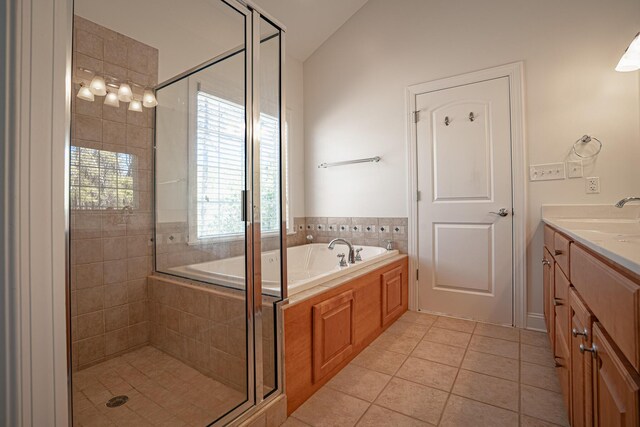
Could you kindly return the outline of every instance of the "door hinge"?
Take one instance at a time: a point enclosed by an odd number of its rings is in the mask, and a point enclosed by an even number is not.
[[[417,191],[416,200],[416,201],[420,202],[418,201],[421,201],[421,191]]]
[[[419,119],[419,115],[420,111],[414,111],[413,114],[413,122],[416,123],[417,123]]]
[[[416,272],[416,280],[419,280],[419,269],[417,269]]]

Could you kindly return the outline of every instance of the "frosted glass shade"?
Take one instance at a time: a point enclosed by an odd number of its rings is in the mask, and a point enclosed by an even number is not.
[[[626,72],[635,71],[640,69],[640,33],[638,33],[627,49],[624,53],[618,64],[614,70],[621,72]]]
[[[152,108],[156,106],[158,104],[155,96],[151,90],[146,90],[144,91],[143,100],[143,106],[147,108]]]
[[[94,95],[99,96],[105,96],[107,93],[105,79],[99,76],[95,76],[92,80],[90,84],[89,88]]]
[[[132,100],[130,103],[128,110],[131,111],[142,112],[142,103],[138,100]]]
[[[118,99],[123,102],[131,102],[133,98],[133,94],[131,88],[128,84],[124,83],[122,84],[121,84],[118,90]]]
[[[89,88],[89,87],[82,85],[79,90],[77,94],[78,98],[83,100],[92,102],[95,99],[94,95]]]
[[[118,108],[119,106],[119,101],[117,93],[113,92],[108,92],[110,93],[107,93],[104,101],[104,105],[112,106],[113,107]]]

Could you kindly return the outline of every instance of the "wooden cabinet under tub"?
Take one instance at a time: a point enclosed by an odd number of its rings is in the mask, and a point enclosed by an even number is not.
[[[640,276],[612,262],[577,242],[561,232],[547,225],[544,232],[543,269],[544,313],[550,339],[553,345],[556,366],[570,422],[573,427],[592,426],[640,426]]]
[[[303,291],[310,297],[292,296],[289,304],[283,306],[285,378],[289,415],[335,375],[406,311],[408,306],[408,259],[406,255],[399,255],[390,260],[381,262],[379,267],[374,267],[354,276],[326,287],[319,285],[322,290],[314,294],[313,290]]]

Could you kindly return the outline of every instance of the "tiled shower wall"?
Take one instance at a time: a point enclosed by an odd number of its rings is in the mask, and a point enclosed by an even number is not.
[[[127,111],[128,104],[122,102],[118,108],[103,105],[104,97],[96,97],[94,103],[75,98],[79,86],[75,85],[72,100],[72,145],[134,155],[134,205],[130,212],[100,208],[71,210],[71,313],[73,368],[78,369],[101,361],[149,342],[149,322],[147,288],[147,278],[152,268],[152,197],[151,188],[153,112],[145,107],[142,113]],[[154,86],[157,82],[158,50],[82,18],[77,15],[74,19],[73,66],[74,76],[79,68],[84,68],[125,81],[131,81],[144,86]]]

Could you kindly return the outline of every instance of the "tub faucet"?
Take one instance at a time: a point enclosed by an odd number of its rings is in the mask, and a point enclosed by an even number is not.
[[[621,208],[627,203],[633,201],[640,201],[640,197],[626,197],[619,201],[614,205],[616,206],[614,207]]]
[[[336,238],[332,240],[331,240],[328,246],[328,250],[333,250],[335,246],[336,243],[343,243],[347,245],[349,249],[348,256],[348,263],[350,264],[354,264],[355,262],[355,255],[354,250],[352,244],[348,241],[342,238]]]

